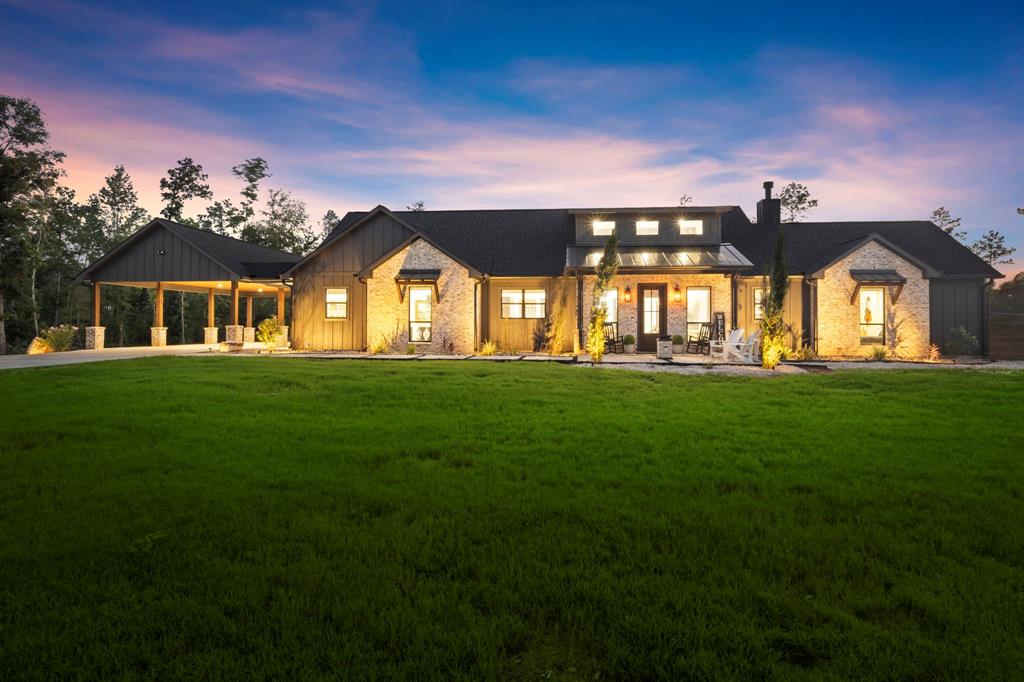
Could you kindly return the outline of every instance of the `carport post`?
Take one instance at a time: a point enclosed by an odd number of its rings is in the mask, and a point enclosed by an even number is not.
[[[208,289],[208,323],[204,330],[204,344],[209,346],[216,345],[218,341],[218,329],[215,322],[215,293],[213,288]]]
[[[85,332],[85,349],[100,349],[104,348],[105,340],[105,328],[101,326],[101,283],[97,281],[93,281],[91,286],[92,292],[92,326],[86,327]]]
[[[243,344],[243,328],[238,324],[239,314],[239,297],[238,280],[231,280],[231,324],[226,326],[225,335],[226,343],[234,345],[239,345]]]
[[[164,325],[164,287],[163,282],[156,282],[156,292],[154,304],[154,324],[151,328],[151,345],[159,347],[166,346],[167,336],[167,329]]]
[[[283,287],[279,287],[277,290],[277,317],[283,326],[285,322],[285,293]]]
[[[249,294],[246,298],[246,323],[243,332],[243,343],[255,343],[255,331],[253,327],[253,296]]]

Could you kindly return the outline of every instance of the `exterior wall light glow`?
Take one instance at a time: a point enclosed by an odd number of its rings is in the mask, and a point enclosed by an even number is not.
[[[610,236],[615,228],[615,221],[599,220],[596,219],[592,221],[592,230],[594,236]]]
[[[624,291],[623,298],[624,302],[628,303],[631,302],[632,297],[631,286],[627,285]]]
[[[673,291],[673,300],[677,303],[681,302],[682,298],[681,290],[679,284],[675,284]]]

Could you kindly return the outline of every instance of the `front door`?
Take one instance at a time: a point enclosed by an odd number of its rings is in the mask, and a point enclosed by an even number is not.
[[[642,352],[656,352],[658,336],[667,333],[667,284],[638,284],[638,326],[637,351]]]

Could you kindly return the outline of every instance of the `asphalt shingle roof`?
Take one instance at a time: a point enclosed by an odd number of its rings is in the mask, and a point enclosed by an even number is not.
[[[240,276],[257,279],[274,279],[301,259],[300,256],[270,248],[163,219],[156,219],[160,224],[204,251]]]

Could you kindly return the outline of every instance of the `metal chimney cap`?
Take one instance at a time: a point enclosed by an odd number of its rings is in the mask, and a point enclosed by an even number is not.
[[[767,181],[763,182],[763,188],[765,189],[769,189],[773,188],[774,184],[773,181]]]

